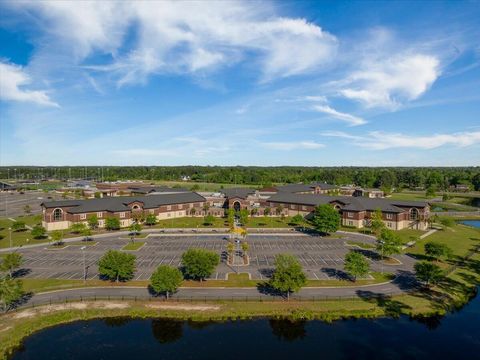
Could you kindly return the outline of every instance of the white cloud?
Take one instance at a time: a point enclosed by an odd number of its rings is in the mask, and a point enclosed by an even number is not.
[[[32,11],[39,21],[50,45],[59,46],[72,52],[80,63],[91,54],[98,52],[113,55],[113,63],[90,67],[94,69],[114,72],[118,77],[119,85],[145,82],[149,75],[160,73],[202,73],[240,62],[248,55],[255,54],[254,63],[260,64],[262,79],[268,81],[276,78],[308,73],[331,61],[336,54],[337,42],[335,37],[303,19],[276,17],[273,5],[243,2],[192,2],[172,1],[150,2],[106,2],[88,1],[74,2],[52,1],[23,1],[10,4],[15,9]],[[128,39],[129,49],[124,51],[128,33],[134,26],[136,30],[134,40]]]
[[[403,54],[390,57],[384,57],[366,61],[361,65],[359,70],[355,71],[342,82],[339,92],[344,97],[361,102],[368,108],[381,107],[396,109],[402,102],[416,99],[426,92],[440,74],[440,62],[436,57],[428,55],[418,54]]]
[[[338,111],[327,105],[314,105],[312,108],[316,111],[324,113],[329,115],[334,118],[344,121],[350,124],[350,126],[355,126],[365,124],[366,122],[365,120],[359,117],[346,113]]]
[[[2,62],[0,62],[0,99],[8,101],[31,102],[41,105],[58,107],[58,104],[52,101],[44,90],[28,90],[23,88],[32,82],[30,77],[21,66]]]
[[[466,147],[480,143],[480,131],[474,132],[461,132],[449,134],[435,134],[428,136],[412,136],[399,133],[371,132],[364,136],[358,136],[336,131],[322,132],[322,136],[337,137],[347,139],[353,142],[354,145],[374,150],[382,150],[394,148],[407,148],[432,149],[447,145],[459,147]]]
[[[296,142],[265,142],[261,144],[264,147],[269,149],[289,151],[294,150],[311,150],[323,148],[324,144],[319,143],[312,141],[300,141]]]

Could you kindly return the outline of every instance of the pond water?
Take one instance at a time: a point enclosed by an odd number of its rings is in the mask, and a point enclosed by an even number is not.
[[[480,220],[462,220],[464,221],[460,221],[460,223],[470,226],[478,228],[480,228]]]
[[[480,355],[480,297],[476,296],[465,308],[441,318],[431,318],[419,321],[403,316],[397,319],[387,318],[372,320],[344,320],[330,324],[319,321],[297,322],[264,319],[248,321],[197,323],[159,319],[135,319],[121,318],[101,320],[82,321],[50,328],[37,333],[26,339],[22,347],[12,357],[17,360],[24,359],[74,360],[97,359],[131,360],[136,359],[263,359],[433,359],[475,359]]]

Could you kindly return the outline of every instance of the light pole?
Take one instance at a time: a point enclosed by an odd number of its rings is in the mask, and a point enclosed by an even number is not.
[[[12,248],[12,228],[10,227],[8,228],[9,232],[9,236],[10,248]]]
[[[80,249],[82,250],[83,262],[84,273],[83,278],[85,284],[86,281],[86,267],[85,252],[86,246],[82,246]]]

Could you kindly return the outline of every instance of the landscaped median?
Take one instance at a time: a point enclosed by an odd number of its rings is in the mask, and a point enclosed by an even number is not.
[[[99,280],[89,280],[85,281],[81,280],[51,279],[34,279],[27,278],[22,279],[23,287],[26,292],[38,293],[59,290],[87,287],[148,287],[149,281],[136,280],[121,282],[115,282]],[[203,281],[183,280],[181,287],[224,288],[255,288],[266,282],[259,280],[251,280],[248,274],[244,273],[237,274],[231,273],[226,280],[207,280]],[[392,280],[392,275],[387,273],[371,273],[372,279],[359,279],[355,282],[347,280],[307,280],[306,287],[347,287],[363,285],[372,285],[387,282]]]

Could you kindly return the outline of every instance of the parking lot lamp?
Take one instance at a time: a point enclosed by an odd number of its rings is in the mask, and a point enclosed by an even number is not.
[[[83,262],[84,273],[83,278],[85,284],[86,281],[86,267],[85,252],[86,246],[82,246],[80,249],[82,250]]]
[[[12,248],[12,228],[10,227],[8,228],[9,232],[9,236],[10,248]]]

